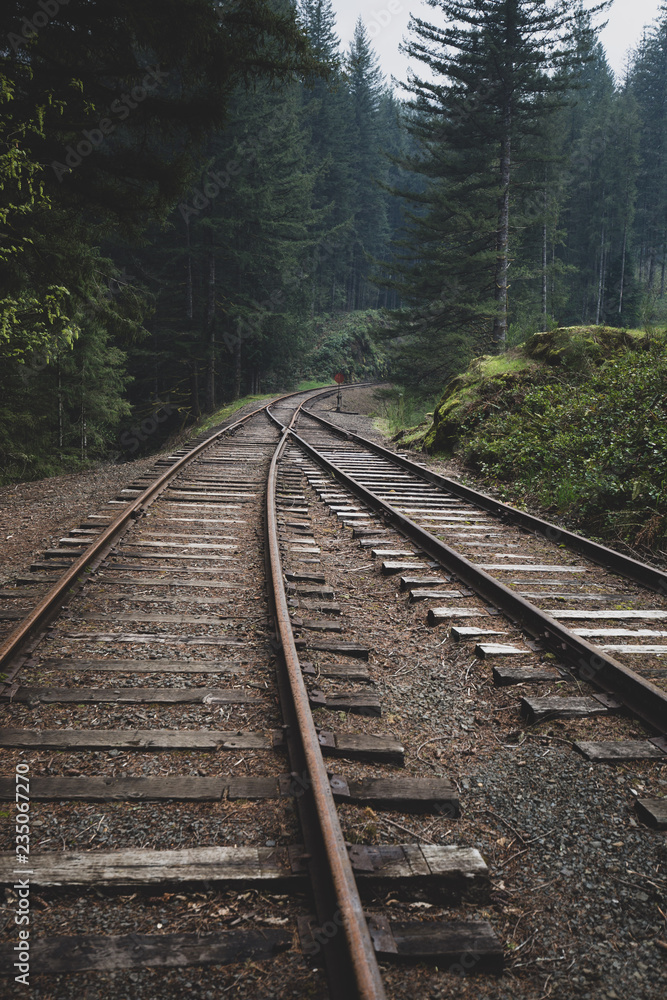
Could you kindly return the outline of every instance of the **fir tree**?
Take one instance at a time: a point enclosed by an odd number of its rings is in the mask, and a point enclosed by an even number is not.
[[[646,31],[634,57],[629,73],[627,85],[638,106],[641,124],[640,139],[640,159],[638,175],[638,198],[636,218],[636,232],[639,254],[639,271],[642,284],[649,294],[663,295],[665,291],[665,273],[667,265],[667,7],[663,7],[658,21]]]
[[[580,52],[582,36],[593,32],[582,19],[577,4],[521,0],[428,0],[445,14],[446,26],[441,28],[414,17],[410,23],[415,38],[405,47],[408,54],[423,62],[439,78],[434,82],[416,77],[410,85],[413,131],[423,150],[412,166],[432,181],[423,199],[424,215],[415,221],[417,263],[412,274],[407,274],[404,290],[415,302],[429,302],[428,311],[437,328],[467,327],[472,338],[489,332],[496,347],[503,347],[507,335],[509,275],[513,252],[513,215],[527,190],[520,177],[533,145],[540,142],[550,116],[556,112],[572,83],[571,74]]]
[[[347,68],[353,113],[354,139],[352,169],[354,224],[354,239],[348,289],[348,308],[357,309],[377,305],[377,289],[369,286],[368,277],[370,266],[369,257],[380,258],[385,256],[388,234],[386,197],[380,186],[387,173],[387,161],[383,155],[380,111],[385,88],[377,58],[372,49],[366,28],[361,17],[357,21],[347,60]]]

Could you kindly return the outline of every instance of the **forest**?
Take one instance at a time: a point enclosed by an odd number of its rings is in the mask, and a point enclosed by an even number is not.
[[[538,0],[428,0],[439,12],[438,26],[413,15],[406,47],[420,69],[402,84],[384,78],[361,17],[348,51],[341,50],[332,0],[171,0],[8,3],[3,6],[0,89],[0,483],[138,455],[231,399],[293,388],[304,379],[385,377],[428,400],[477,353],[500,353],[538,331],[580,323],[652,330],[667,325],[667,9],[644,33],[619,82],[608,65],[593,23],[605,9]]]

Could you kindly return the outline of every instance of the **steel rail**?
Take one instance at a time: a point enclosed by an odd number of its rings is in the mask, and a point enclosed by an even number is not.
[[[306,408],[305,404],[301,407],[307,415],[339,435],[360,445],[389,460],[427,482],[445,489],[452,494],[496,515],[503,520],[517,525],[556,543],[563,542],[570,548],[599,564],[667,597],[667,572],[663,571],[538,517],[522,511],[428,469],[386,448],[351,431],[347,431]]]
[[[386,996],[378,966],[375,951],[361,904],[354,874],[346,847],[318,738],[294,640],[285,592],[278,538],[275,498],[278,462],[289,439],[293,427],[303,403],[295,409],[288,426],[284,424],[267,408],[267,415],[282,431],[282,437],[273,459],[268,479],[267,500],[267,536],[277,624],[293,703],[298,722],[299,737],[306,765],[319,831],[345,937],[356,992],[360,1000],[383,1000]],[[338,390],[324,389],[314,395],[318,398],[325,397]],[[358,383],[343,388],[359,387]]]
[[[291,697],[298,723],[299,737],[308,774],[308,788],[314,805],[338,908],[339,919],[346,942],[357,995],[361,1000],[382,1000],[386,997],[372,941],[364,914],[352,867],[346,847],[310,706],[291,627],[279,547],[276,502],[276,487],[278,464],[290,435],[289,428],[283,425],[283,433],[271,463],[267,484],[267,522],[270,565],[278,631],[289,682]]]
[[[290,393],[266,403],[207,438],[171,466],[137,497],[127,505],[121,513],[111,521],[87,548],[61,576],[26,617],[5,639],[0,646],[0,669],[9,663],[28,639],[32,637],[47,621],[49,616],[59,605],[69,587],[80,582],[89,570],[91,562],[104,555],[106,550],[131,520],[139,516],[145,506],[151,503],[173,478],[218,439],[232,432],[252,417],[285,399],[304,393],[300,392]]]
[[[579,637],[546,613],[488,574],[441,540],[420,526],[327,459],[293,430],[290,434],[306,453],[335,476],[370,507],[410,538],[425,552],[464,582],[479,595],[501,610],[538,640],[575,668],[579,677],[620,698],[629,709],[651,727],[662,733],[667,732],[667,693],[637,674],[601,649]],[[339,435],[357,439],[366,446],[366,440],[335,427]],[[394,459],[394,454],[386,449],[386,457]]]

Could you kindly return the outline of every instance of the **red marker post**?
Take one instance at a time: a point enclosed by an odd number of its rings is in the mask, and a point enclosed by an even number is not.
[[[339,372],[334,375],[334,381],[340,386],[345,382],[345,378],[343,374]],[[341,412],[342,394],[340,388],[337,395],[337,403],[336,412]]]

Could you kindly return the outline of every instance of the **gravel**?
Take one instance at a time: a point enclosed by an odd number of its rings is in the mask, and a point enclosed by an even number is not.
[[[317,713],[334,730],[394,734],[406,747],[406,769],[336,762],[332,769],[347,776],[405,774],[451,777],[460,791],[462,817],[386,813],[347,805],[339,811],[347,840],[379,843],[417,842],[478,847],[490,868],[493,886],[488,902],[448,907],[399,899],[391,893],[376,905],[397,920],[488,919],[506,948],[507,972],[501,977],[448,975],[430,966],[385,966],[386,994],[394,1000],[607,1000],[661,1000],[665,996],[667,943],[667,854],[664,835],[639,824],[634,806],[637,796],[667,795],[667,774],[662,764],[592,765],[571,748],[575,739],[638,738],[644,733],[639,723],[623,716],[553,722],[527,727],[519,717],[517,689],[493,687],[490,662],[475,658],[472,644],[452,642],[445,626],[428,629],[424,604],[409,605],[395,578],[382,577],[371,557],[311,494],[311,520],[328,585],[334,587],[346,641],[368,642],[372,650],[369,666],[382,706],[382,719]],[[147,803],[118,809],[90,803],[69,817],[64,806],[35,805],[41,838],[86,843],[99,829],[91,846],[139,845],[144,829],[157,831],[154,846],[166,846],[171,828],[175,846],[221,842],[286,843],[296,836],[293,812],[278,800],[268,803],[188,805],[175,827],[175,807]],[[31,983],[30,990],[10,984],[9,997],[157,1000],[168,997],[325,998],[324,976],[295,953],[279,960],[223,967],[88,974]],[[90,893],[84,905],[74,894],[56,908],[47,893],[34,900],[41,925],[107,933],[221,929],[240,919],[264,926],[287,915],[292,927],[299,901],[262,893],[233,894],[209,889],[192,895],[187,919],[178,893],[145,898]],[[55,767],[47,752],[37,757],[35,773],[121,773],[128,754],[64,754]],[[80,484],[74,486],[72,499],[51,500],[33,484],[24,484],[39,502],[33,538],[71,527]],[[178,754],[132,754],[134,773],[156,774],[178,765]],[[187,757],[194,773],[226,773],[228,762],[204,753]],[[269,754],[245,754],[238,773],[274,773]],[[370,389],[344,395],[349,410],[369,406]],[[150,724],[165,725],[173,722],[170,708],[146,709]],[[369,420],[360,414],[343,417],[368,436]],[[28,725],[35,712],[16,705],[13,717]],[[20,507],[1,498],[0,509],[20,520]],[[187,706],[188,725],[200,725],[205,715]],[[101,675],[81,675],[81,684],[110,682]],[[317,685],[326,691],[354,687],[320,680]],[[156,675],[131,675],[134,684],[154,683]],[[186,674],[166,677],[167,684],[190,684]],[[100,480],[98,506],[111,494]],[[7,753],[3,769],[12,768],[19,755]],[[168,654],[144,645],[145,656]],[[64,519],[56,529],[47,526],[55,515]],[[89,708],[76,709],[78,721],[88,717]],[[128,480],[108,482],[112,492]],[[123,708],[105,710],[123,719]],[[87,644],[101,657],[100,644]],[[16,559],[24,559],[23,541]]]

